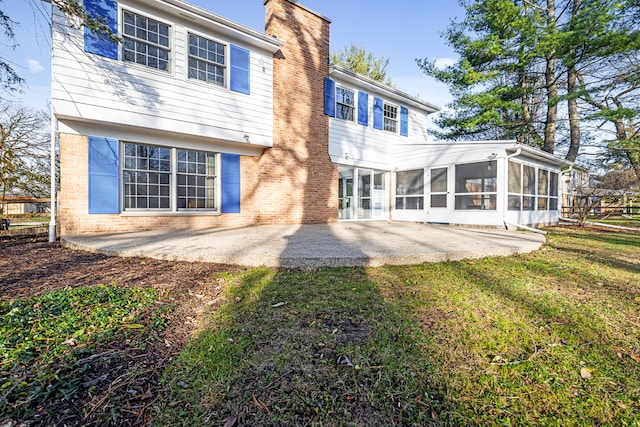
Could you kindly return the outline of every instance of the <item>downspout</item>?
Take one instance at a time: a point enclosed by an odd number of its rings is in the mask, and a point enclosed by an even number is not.
[[[50,159],[51,165],[50,178],[51,182],[50,193],[51,200],[50,198],[51,211],[49,227],[49,239],[48,241],[52,243],[56,241],[56,150],[57,128],[57,120],[53,112],[53,105],[51,108],[51,136]]]
[[[57,120],[54,113],[53,100],[53,96],[50,105],[50,139],[51,137],[50,146],[50,211],[51,211],[49,227],[49,236],[48,241],[51,243],[55,242],[57,237],[56,228],[56,150],[57,128]],[[53,83],[53,58],[55,41],[54,40],[54,22],[53,11],[54,5],[51,3],[51,42],[51,80]]]

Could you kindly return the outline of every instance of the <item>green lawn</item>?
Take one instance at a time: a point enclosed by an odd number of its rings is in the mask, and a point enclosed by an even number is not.
[[[553,426],[640,426],[640,236],[559,228],[550,230],[545,247],[528,255],[446,263],[372,268],[321,269],[310,271],[251,268],[232,273],[217,273],[208,279],[212,285],[226,287],[223,303],[209,306],[189,344],[171,362],[163,374],[162,389],[149,410],[157,425],[246,425],[369,426],[412,425]],[[61,340],[74,336],[86,348],[129,330],[151,334],[165,323],[140,314],[166,296],[135,289],[119,292],[115,287],[97,287],[84,291],[68,290],[34,300],[4,302],[1,354],[5,372],[17,363],[45,364],[45,360],[31,358],[42,353],[52,360],[64,360],[66,354]],[[4,385],[1,393],[38,393],[45,398],[43,390],[13,383]],[[45,323],[46,316],[55,316],[54,325]],[[17,328],[23,331],[18,337],[9,333]],[[96,318],[80,319],[97,310]],[[16,419],[24,412],[13,410]],[[56,371],[49,366],[43,373]]]
[[[326,269],[310,272],[251,269],[242,274],[227,276],[227,303],[209,315],[196,336],[164,376],[167,399],[158,408],[158,425],[173,425],[185,419],[196,425],[240,418],[248,425],[598,425],[640,425],[640,244],[638,236],[555,229],[543,249],[530,255],[448,263],[361,269]]]

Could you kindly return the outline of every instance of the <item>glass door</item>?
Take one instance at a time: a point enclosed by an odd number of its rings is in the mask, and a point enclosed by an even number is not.
[[[354,189],[353,185],[354,181],[354,169],[341,167],[339,169],[339,206],[338,219],[353,219],[354,217],[355,202],[354,197]]]
[[[371,198],[372,194],[372,171],[368,170],[358,169],[358,219],[368,219],[372,218],[372,202]]]

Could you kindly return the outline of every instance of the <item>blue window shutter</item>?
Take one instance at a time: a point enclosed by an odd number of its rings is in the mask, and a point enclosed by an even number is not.
[[[221,169],[222,177],[221,181],[222,193],[222,213],[240,213],[240,156],[226,153],[221,153]]]
[[[88,175],[89,179],[88,204],[90,214],[112,214],[119,213],[119,145],[118,140],[101,137],[89,136],[88,141]]]
[[[368,126],[368,94],[364,92],[358,92],[358,124],[365,126]]]
[[[376,129],[383,129],[383,100],[380,98],[374,97],[373,116],[374,121],[373,126]]]
[[[336,104],[335,103],[335,92],[336,88],[335,81],[325,76],[324,83],[324,113],[331,117],[335,117]]]
[[[230,45],[230,90],[246,94],[250,94],[250,51],[246,49],[234,45]]]
[[[86,52],[113,59],[118,59],[118,43],[109,39],[103,34],[97,33],[85,26],[84,29],[84,48]],[[118,30],[118,6],[116,0],[85,0],[84,5],[86,12],[92,16],[98,18],[103,18],[113,34],[117,34]]]
[[[403,136],[408,136],[408,110],[406,107],[402,106],[400,108],[400,135]]]

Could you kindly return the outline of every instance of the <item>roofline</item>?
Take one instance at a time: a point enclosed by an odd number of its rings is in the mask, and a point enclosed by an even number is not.
[[[273,53],[275,53],[280,47],[284,45],[284,41],[279,40],[275,36],[271,36],[234,21],[221,16],[205,9],[182,0],[158,0],[160,4],[164,4],[177,10],[178,14],[185,18],[190,19],[195,21],[199,18],[206,20],[206,24],[214,24],[219,31],[231,33],[238,39],[250,44],[255,45]]]
[[[332,63],[329,67],[329,74],[331,75],[336,74],[348,81],[369,85],[370,89],[375,92],[379,91],[384,92],[391,96],[404,102],[432,113],[440,111],[441,107],[436,106],[392,87],[376,81],[370,78],[343,67]]]
[[[514,149],[515,152],[519,149],[537,157],[541,157],[546,159],[552,161],[561,166],[573,166],[574,162],[564,159],[557,157],[554,155],[533,147],[517,143],[516,142]]]
[[[546,161],[551,162],[560,166],[573,166],[574,162],[566,160],[536,148],[518,143],[516,140],[484,140],[480,141],[463,141],[441,142],[434,142],[410,144],[400,144],[405,146],[408,145],[425,147],[446,146],[450,147],[461,146],[467,146],[471,147],[481,145],[486,145],[503,146],[504,149],[512,153],[517,153],[519,150],[531,156],[545,159]]]

